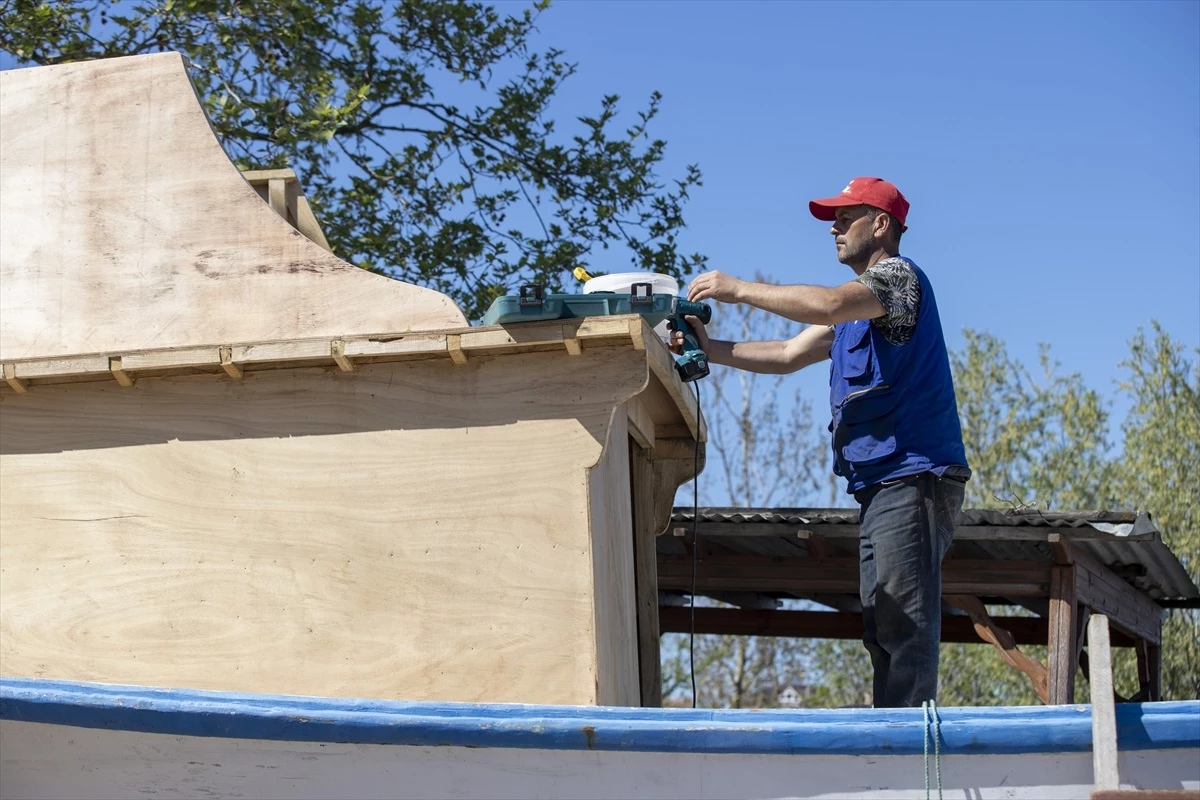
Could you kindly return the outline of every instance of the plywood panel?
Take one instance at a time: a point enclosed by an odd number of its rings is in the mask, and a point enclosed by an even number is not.
[[[603,705],[638,706],[640,700],[632,518],[628,448],[628,427],[626,411],[622,408],[616,411],[608,436],[604,457],[589,475],[589,507],[595,590],[597,689],[598,702]]]
[[[639,671],[640,675],[640,699],[643,706],[658,707],[662,705],[659,600],[657,575],[656,534],[654,527],[654,471],[648,452],[631,438],[629,445],[633,526]],[[636,400],[626,404],[631,410],[639,405]]]
[[[368,273],[336,257],[294,229],[257,195],[222,150],[197,99],[179,53],[169,53],[0,72],[0,359],[8,360],[167,347],[462,327],[466,322],[460,310],[443,294]]]
[[[112,383],[54,386],[0,396],[0,672],[11,675],[260,692],[437,700],[596,703],[598,669],[633,657],[623,619],[632,615],[632,588],[623,600],[632,555],[608,546],[608,534],[629,520],[627,494],[607,490],[610,482],[629,487],[625,458],[600,462],[614,408],[647,384],[645,355],[627,348],[597,348],[581,359],[561,353],[474,358],[459,367],[448,361],[363,365],[350,374],[333,367],[245,373],[245,378],[147,378],[126,389]],[[589,492],[606,507],[589,534]],[[629,688],[612,680],[601,692],[621,702]],[[612,607],[593,604],[595,579],[615,581],[597,594]],[[597,655],[597,619],[606,633]],[[624,455],[624,427],[616,438]]]

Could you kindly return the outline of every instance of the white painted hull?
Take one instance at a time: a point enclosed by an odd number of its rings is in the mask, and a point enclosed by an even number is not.
[[[0,798],[254,797],[259,798],[733,798],[909,798],[925,796],[927,763],[932,797],[937,797],[938,768],[943,798],[1087,798],[1093,787],[1092,755],[1079,738],[1091,723],[1087,706],[1016,709],[939,709],[939,757],[922,752],[925,736],[934,734],[919,710],[754,712],[408,703],[222,694],[0,680]],[[1123,788],[1200,790],[1200,703],[1158,703],[1134,707],[1118,717]]]
[[[339,798],[681,798],[909,798],[924,796],[923,756],[821,756],[575,751],[260,741],[97,730],[34,723],[0,722],[3,768],[0,774],[0,797],[28,799],[169,797]],[[1089,753],[944,756],[939,760],[944,798],[1087,798],[1092,788],[1092,761]],[[1120,771],[1125,788],[1199,788],[1200,753],[1173,749],[1121,754]],[[936,776],[930,776],[936,797]]]

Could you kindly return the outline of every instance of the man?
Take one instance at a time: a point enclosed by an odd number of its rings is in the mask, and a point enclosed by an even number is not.
[[[864,642],[874,666],[874,706],[880,707],[918,706],[936,696],[941,622],[941,561],[952,540],[970,470],[966,462],[949,363],[934,294],[927,276],[909,259],[898,254],[910,204],[893,184],[875,177],[854,178],[838,196],[809,202],[814,217],[831,222],[838,260],[856,272],[856,279],[834,288],[809,285],[780,286],[747,282],[715,271],[702,274],[689,285],[688,299],[747,304],[811,326],[789,341],[728,342],[711,339],[697,319],[689,319],[711,362],[754,372],[788,373],[830,358],[831,431],[835,473],[847,479],[847,490],[860,505],[860,592],[865,624]]]

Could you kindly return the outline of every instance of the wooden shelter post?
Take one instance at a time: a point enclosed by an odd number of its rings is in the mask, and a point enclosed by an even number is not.
[[[1078,605],[1075,590],[1075,570],[1072,565],[1053,567],[1051,575],[1050,614],[1047,658],[1049,663],[1049,704],[1068,704],[1074,702],[1074,675],[1078,668],[1077,644],[1078,636]]]

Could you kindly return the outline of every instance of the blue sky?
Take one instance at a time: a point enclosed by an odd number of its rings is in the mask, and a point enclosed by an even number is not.
[[[986,331],[1005,340],[1012,354],[1032,367],[1044,341],[1066,371],[1080,371],[1088,384],[1111,398],[1130,336],[1154,318],[1191,349],[1200,346],[1200,1],[1126,2],[728,2],[693,0],[559,0],[540,18],[532,49],[560,48],[580,66],[551,106],[561,132],[574,132],[571,117],[595,113],[604,94],[619,93],[627,122],[655,89],[665,97],[650,133],[669,142],[664,178],[682,176],[686,164],[699,163],[705,178],[685,210],[684,251],[708,254],[710,267],[747,278],[762,270],[778,281],[834,285],[852,276],[835,258],[828,226],[809,217],[807,199],[836,193],[855,175],[879,175],[897,183],[913,204],[902,251],[921,265],[933,280],[948,344],[957,349],[965,327]],[[827,384],[827,369],[815,366],[794,379],[820,415]],[[613,250],[610,262],[593,262],[598,271],[626,271],[627,255]],[[519,14],[529,3],[501,0],[499,10]],[[1128,409],[1114,403],[1114,430]]]
[[[1048,342],[1065,371],[1081,371],[1088,384],[1110,396],[1131,335],[1153,318],[1192,349],[1200,344],[1200,3],[1194,2],[640,2],[566,0],[543,14],[534,46],[563,48],[580,69],[561,91],[555,117],[592,112],[603,93],[620,93],[626,111],[642,107],[652,89],[665,95],[653,133],[669,142],[667,176],[682,174],[683,164],[699,162],[705,181],[687,207],[683,249],[708,254],[710,267],[748,278],[759,269],[781,281],[835,285],[853,275],[836,261],[827,226],[808,216],[807,199],[836,193],[855,175],[879,175],[897,183],[913,205],[903,250],[931,275],[950,347],[961,345],[963,328],[983,329],[1005,340],[1012,354],[1035,366],[1039,342]],[[819,414],[828,375],[819,366],[798,380]],[[598,269],[625,270],[628,265],[616,256]],[[500,8],[515,12],[522,4],[502,3]]]

